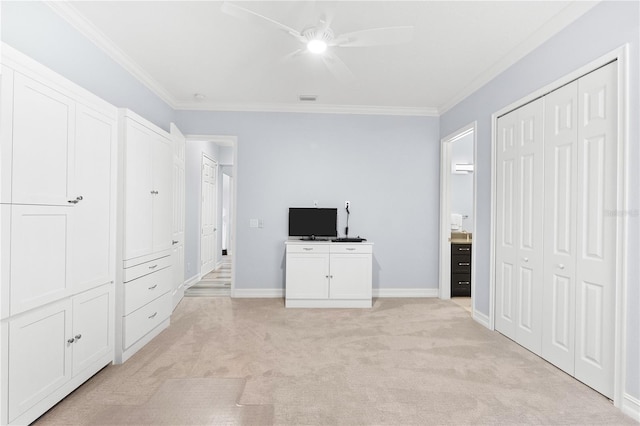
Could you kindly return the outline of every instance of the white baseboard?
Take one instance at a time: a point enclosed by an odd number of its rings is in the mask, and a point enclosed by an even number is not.
[[[195,275],[195,276],[185,281],[184,285],[184,289],[186,289],[192,286],[196,283],[200,281],[200,277],[199,275]]]
[[[621,409],[622,412],[640,423],[640,399],[637,398],[625,393],[623,396],[623,399]]]
[[[284,289],[277,289],[279,288],[271,289],[236,289],[238,288],[232,290],[231,298],[284,298]]]
[[[489,316],[485,314],[475,310],[473,312],[473,318],[474,320],[487,328],[491,329],[490,326]]]
[[[437,298],[439,290],[437,288],[427,289],[405,288],[406,289],[399,288],[395,289],[391,288],[392,289],[373,289],[372,294],[373,298]]]

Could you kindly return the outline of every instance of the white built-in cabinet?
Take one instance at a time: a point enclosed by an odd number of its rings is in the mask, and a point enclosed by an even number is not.
[[[114,357],[115,264],[117,109],[5,45],[3,49],[0,94],[0,273],[1,280],[0,327],[0,424],[28,424],[110,362]]]
[[[353,244],[325,242],[313,242],[294,240],[290,240],[286,243],[286,307],[372,307],[372,243],[359,243]]]
[[[120,113],[120,171],[122,206],[120,220],[122,226],[120,230],[122,245],[119,251],[117,290],[118,306],[116,318],[116,342],[115,361],[120,363],[125,361],[169,325],[169,319],[173,306],[172,242],[173,222],[172,202],[174,190],[172,182],[173,172],[173,145],[169,134],[131,111],[122,109]]]
[[[496,203],[495,327],[499,331],[608,397],[613,397],[614,376],[615,296],[617,227],[615,217],[618,187],[617,182],[618,147],[617,126],[617,62],[612,62],[526,105],[499,118],[497,122]]]

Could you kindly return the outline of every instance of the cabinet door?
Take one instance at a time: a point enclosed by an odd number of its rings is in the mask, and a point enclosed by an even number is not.
[[[112,176],[112,153],[117,135],[116,121],[79,104],[76,113],[76,149],[75,160],[76,192],[83,198],[74,206],[74,227],[73,240],[75,249],[73,258],[74,278],[74,291],[81,291],[101,285],[111,280],[114,264],[112,256],[112,201],[111,197],[113,181]]]
[[[72,226],[74,207],[14,205],[11,208],[11,236],[10,283],[11,315],[66,297],[71,294],[72,270],[70,266]]]
[[[330,261],[330,276],[329,299],[370,299],[372,290],[372,259],[370,254],[331,254]]]
[[[329,296],[329,254],[316,253],[288,253],[286,259],[286,299],[327,299]]]
[[[77,196],[73,187],[74,123],[74,102],[60,93],[43,84],[39,83],[15,72],[14,87],[12,157],[12,203],[22,204],[65,205]]]
[[[70,302],[67,300],[33,311],[10,322],[9,327],[9,364],[8,373],[9,390],[8,394],[9,404],[8,408],[9,416],[9,421],[12,421],[67,382],[71,377],[71,349],[72,343],[67,342],[71,337]]]
[[[113,285],[109,284],[92,290],[74,297],[73,302],[73,334],[74,341],[73,346],[73,371],[74,375],[87,368],[93,367],[95,363],[107,356],[112,356],[113,350],[113,308]]]
[[[125,137],[125,237],[124,259],[129,259],[152,253],[153,243],[152,224],[153,188],[152,172],[153,150],[153,140],[147,129],[134,121],[126,118]]]
[[[172,177],[173,151],[168,139],[155,135],[153,143],[153,186],[154,190],[153,203],[153,215],[152,219],[153,227],[153,252],[167,250],[171,248],[172,234],[172,200],[173,196],[172,185]]]

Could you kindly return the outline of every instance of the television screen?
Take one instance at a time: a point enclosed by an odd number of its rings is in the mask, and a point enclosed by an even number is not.
[[[289,237],[337,237],[337,208],[289,208]]]

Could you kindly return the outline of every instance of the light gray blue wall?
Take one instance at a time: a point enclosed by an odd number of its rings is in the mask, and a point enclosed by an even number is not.
[[[476,166],[478,198],[477,213],[477,234],[474,238],[476,256],[476,291],[475,308],[485,314],[489,314],[489,257],[491,181],[491,114],[527,95],[587,64],[605,54],[627,43],[630,48],[629,85],[629,139],[630,143],[628,155],[630,162],[629,212],[625,212],[629,223],[629,260],[627,264],[628,299],[626,391],[636,398],[640,397],[640,316],[638,305],[640,298],[640,251],[639,247],[640,231],[638,210],[640,206],[640,179],[637,165],[640,159],[639,133],[639,55],[640,31],[639,27],[640,3],[605,1],[595,7],[578,20],[446,113],[441,116],[440,126],[443,137],[472,122],[477,120],[477,161]]]
[[[174,115],[173,109],[71,26],[51,9],[40,2],[16,1],[1,1],[1,40],[6,43],[117,107],[127,107],[167,131]]]
[[[204,154],[217,162],[219,161],[219,150],[218,146],[211,142],[197,141],[187,141],[185,151],[185,182],[186,186],[185,199],[185,281],[199,275],[201,269],[200,254],[200,216],[202,181],[201,174],[202,158]],[[220,189],[218,192],[218,199],[221,200]],[[221,179],[216,180],[220,183]]]
[[[203,134],[229,134],[238,136],[238,151],[235,177],[237,186],[236,285],[237,289],[282,289],[284,285],[284,244],[288,231],[288,208],[294,206],[313,206],[313,201],[318,199],[320,207],[340,207],[340,228],[345,225],[344,200],[351,200],[350,236],[360,235],[374,242],[374,288],[390,288],[435,289],[438,285],[438,231],[439,161],[438,118],[317,114],[177,111],[177,123],[184,133]],[[264,228],[248,228],[251,218],[264,220]]]

